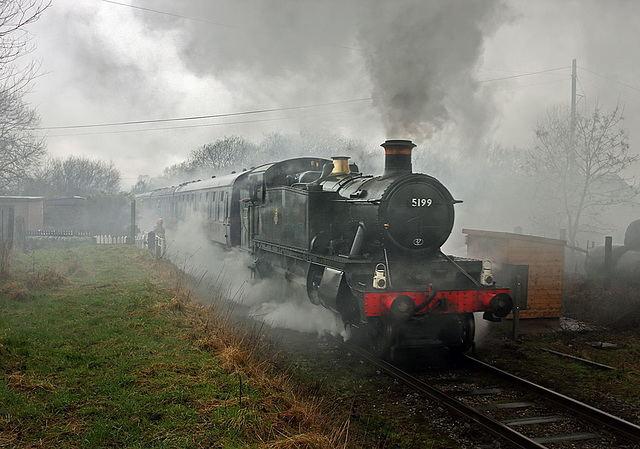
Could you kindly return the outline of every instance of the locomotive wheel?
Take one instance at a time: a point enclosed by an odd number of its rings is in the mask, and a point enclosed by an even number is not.
[[[473,313],[465,313],[460,317],[461,323],[460,321],[462,336],[462,344],[448,347],[453,352],[461,354],[470,350],[473,345],[475,334],[475,321]]]
[[[383,359],[390,360],[393,358],[393,350],[396,346],[398,337],[397,332],[391,320],[385,317],[374,317],[368,319],[368,329],[370,344],[374,354]]]

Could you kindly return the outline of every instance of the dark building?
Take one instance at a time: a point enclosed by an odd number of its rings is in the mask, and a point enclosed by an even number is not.
[[[88,226],[87,220],[86,201],[85,197],[73,196],[75,197],[50,199],[44,201],[44,229],[49,230],[78,231],[86,231]]]

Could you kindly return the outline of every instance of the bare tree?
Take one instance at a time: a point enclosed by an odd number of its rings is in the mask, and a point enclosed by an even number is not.
[[[132,193],[138,193],[160,187],[174,185],[187,181],[207,178],[214,174],[224,174],[267,163],[294,157],[311,156],[329,157],[334,156],[351,156],[358,164],[367,163],[372,159],[381,159],[382,150],[376,147],[372,153],[361,141],[344,138],[335,134],[315,134],[308,132],[297,134],[285,134],[274,132],[266,135],[258,145],[240,136],[228,136],[193,150],[186,161],[165,168],[162,176],[157,178],[139,177],[137,184],[132,188]]]
[[[23,103],[19,93],[0,92],[0,191],[7,191],[15,188],[21,179],[27,177],[37,165],[45,154],[45,148],[43,142],[36,137],[33,129],[38,123],[38,118],[34,111],[30,109]]]
[[[239,136],[230,136],[205,145],[192,152],[187,162],[187,166],[202,172],[204,171],[218,173],[233,169],[245,168],[257,151],[256,145]]]
[[[0,192],[14,187],[19,180],[27,175],[45,153],[44,144],[35,136],[34,129],[39,123],[37,115],[23,102],[23,97],[29,85],[36,75],[38,63],[32,62],[21,68],[17,65],[18,59],[31,51],[30,37],[25,27],[38,19],[42,12],[49,6],[50,2],[39,0],[12,0],[8,1],[0,1]]]
[[[40,0],[9,0],[0,2],[0,64],[2,68],[0,79],[2,86],[2,91],[8,90],[9,92],[20,91],[27,87],[36,74],[38,65],[35,60],[20,69],[16,64],[17,60],[32,51],[33,47],[26,26],[38,20],[43,11],[50,6],[50,1]]]
[[[139,175],[135,184],[131,189],[130,193],[134,194],[138,194],[146,192],[152,190],[153,180],[150,175]]]
[[[621,175],[624,170],[637,161],[638,157],[630,154],[627,134],[623,126],[624,121],[622,108],[618,105],[610,111],[606,112],[597,107],[589,114],[577,114],[573,131],[570,114],[567,107],[555,107],[548,110],[546,118],[538,124],[535,130],[535,145],[530,154],[530,171],[536,177],[539,188],[537,199],[544,203],[544,209],[549,213],[560,213],[561,221],[566,228],[569,245],[575,245],[577,235],[586,215],[592,215],[602,211],[606,207],[631,201],[638,194]]]
[[[301,155],[301,140],[299,135],[289,134],[283,134],[279,132],[271,132],[266,135],[259,145],[258,152],[259,157],[262,163],[271,162],[292,157],[295,155]]]
[[[112,162],[108,163],[101,161],[81,157],[70,156],[65,159],[51,159],[40,168],[23,189],[25,193],[43,195],[47,197],[87,196],[93,194],[115,194],[119,192],[121,175]]]

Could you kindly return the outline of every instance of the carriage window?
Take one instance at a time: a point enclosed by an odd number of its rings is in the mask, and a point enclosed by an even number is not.
[[[217,220],[217,213],[218,207],[216,199],[217,199],[217,192],[213,192],[212,194],[211,211],[211,217],[209,217],[213,220]]]
[[[224,206],[222,202],[223,200],[223,196],[224,192],[220,191],[219,193],[218,200],[218,221],[224,221],[225,216],[224,212]]]

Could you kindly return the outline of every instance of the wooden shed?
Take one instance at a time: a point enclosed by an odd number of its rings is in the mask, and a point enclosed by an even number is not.
[[[0,209],[5,210],[13,209],[14,218],[17,222],[21,222],[25,231],[35,231],[43,228],[43,197],[13,196],[0,196]]]
[[[467,235],[467,253],[469,257],[491,260],[494,264],[494,276],[500,284],[510,287],[514,296],[518,296],[520,307],[520,318],[557,318],[561,317],[565,240],[560,240],[512,233],[465,229],[461,231]]]

